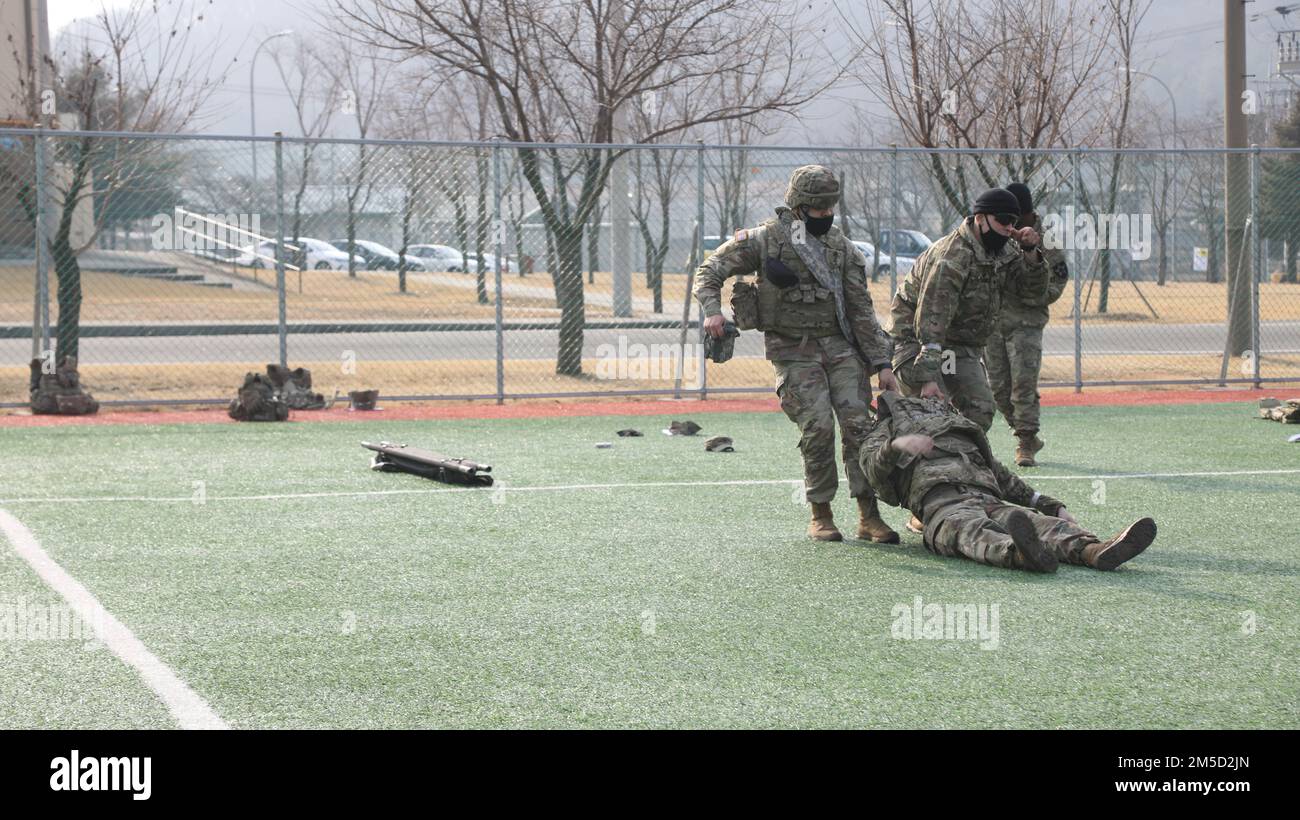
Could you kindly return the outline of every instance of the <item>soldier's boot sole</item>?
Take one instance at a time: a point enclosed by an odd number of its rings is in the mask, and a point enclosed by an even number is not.
[[[1042,573],[1053,573],[1057,571],[1059,562],[1055,554],[1042,543],[1032,522],[1024,512],[1014,511],[1007,518],[1007,529],[1011,536],[1021,557],[1023,568],[1028,571]]]
[[[821,541],[843,541],[843,535],[834,524],[830,503],[812,503],[812,518],[809,525],[808,534],[811,539]]]
[[[910,532],[923,535],[924,533],[924,526],[920,519],[914,515],[913,515],[907,523],[906,527]]]
[[[1140,554],[1153,542],[1157,531],[1156,524],[1152,518],[1147,517],[1134,522],[1109,541],[1086,548],[1084,554],[1085,562],[1097,570],[1110,571]]]

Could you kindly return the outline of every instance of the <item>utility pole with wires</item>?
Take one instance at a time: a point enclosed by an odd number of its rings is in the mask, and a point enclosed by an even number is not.
[[[1250,212],[1250,157],[1245,151],[1225,154],[1225,259],[1229,266],[1227,273],[1228,299],[1228,323],[1227,348],[1236,355],[1250,348],[1251,328],[1249,306],[1251,269],[1242,262],[1252,257],[1244,252],[1247,218]],[[1246,91],[1246,29],[1245,0],[1224,0],[1224,93],[1225,149],[1243,149],[1248,147],[1247,111],[1255,111],[1254,99]]]

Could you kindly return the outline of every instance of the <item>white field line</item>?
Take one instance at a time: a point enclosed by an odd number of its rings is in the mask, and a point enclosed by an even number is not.
[[[499,483],[490,488],[480,487],[449,487],[244,495],[221,496],[209,493],[199,502],[192,496],[19,497],[0,500],[2,505],[134,502],[139,503],[187,503],[224,502],[433,494],[473,492],[482,493],[559,492],[563,491],[742,486],[794,486],[802,483],[802,479],[770,479],[764,480],[605,483],[531,486],[515,486]],[[1029,481],[1060,480],[1110,480],[1244,476],[1300,474],[1300,469],[1275,469],[1269,470],[1208,471],[1122,474],[1042,475],[1025,476]]]
[[[0,509],[0,528],[18,556],[22,558],[54,592],[64,598],[82,621],[91,625],[99,641],[125,663],[137,671],[145,683],[163,702],[182,729],[225,729],[229,728],[205,701],[156,656],[123,624],[103,607],[88,589],[69,574],[44,551],[35,537],[21,522],[6,511]]]

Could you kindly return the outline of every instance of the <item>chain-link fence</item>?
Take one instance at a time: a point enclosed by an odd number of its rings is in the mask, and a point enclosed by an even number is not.
[[[105,403],[227,401],[246,373],[272,363],[309,368],[321,393],[377,388],[385,398],[448,399],[767,392],[772,382],[758,333],[743,333],[732,361],[706,367],[690,282],[697,262],[731,234],[773,215],[794,167],[815,162],[835,168],[846,183],[836,222],[868,255],[877,312],[885,320],[892,290],[927,245],[956,226],[979,190],[1019,179],[1030,184],[1049,235],[1066,250],[1073,282],[1053,309],[1044,340],[1044,385],[1079,387],[1106,384],[1253,384],[1300,380],[1300,286],[1295,282],[1300,237],[1300,152],[1275,150],[959,152],[898,149],[847,150],[699,145],[610,146],[228,138],[2,130],[0,134],[0,407],[26,404],[31,361],[76,354],[83,384]]]

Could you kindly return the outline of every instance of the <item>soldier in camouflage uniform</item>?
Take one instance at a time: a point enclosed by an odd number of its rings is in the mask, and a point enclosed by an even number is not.
[[[972,213],[959,227],[924,251],[899,286],[891,304],[891,333],[895,343],[893,365],[905,395],[948,396],[958,409],[987,431],[991,426],[996,407],[980,355],[1006,296],[1042,301],[1049,273],[1038,246],[1040,239],[1034,228],[1015,228],[1020,206],[1013,194],[1002,189],[990,189],[977,197]]]
[[[745,281],[735,285],[732,303],[738,328],[765,331],[766,358],[773,362],[782,409],[802,432],[799,443],[804,465],[806,499],[811,503],[810,538],[835,541],[843,539],[833,520],[830,503],[836,494],[835,428],[838,417],[846,478],[859,507],[858,539],[895,543],[899,536],[880,518],[876,500],[861,470],[857,451],[870,426],[870,372],[876,372],[881,389],[895,388],[886,336],[880,328],[867,285],[865,256],[833,225],[833,210],[841,195],[840,183],[829,169],[813,165],[795,169],[785,195],[786,206],[756,228],[739,230],[697,269],[694,293],[703,310],[705,331],[716,338],[722,333],[721,290],[726,279],[761,273],[756,284]]]
[[[1059,299],[1068,281],[1069,273],[1064,253],[1060,249],[1043,246],[1042,254],[1050,270],[1048,285],[1042,299],[1027,299],[1017,295],[1009,295],[1004,299],[999,317],[985,348],[984,359],[996,404],[1019,442],[1014,456],[1016,464],[1023,467],[1036,466],[1034,455],[1044,446],[1037,434],[1040,428],[1040,411],[1038,385],[1041,367],[1043,330],[1049,318],[1049,306]],[[1027,186],[1022,183],[1013,183],[1005,188],[1017,197],[1022,212],[1017,227],[1030,227],[1041,233],[1039,218],[1034,210],[1032,196]]]
[[[1151,518],[1140,519],[1106,542],[1079,526],[1061,501],[1035,491],[993,457],[984,430],[942,398],[906,397],[887,391],[878,398],[876,422],[861,451],[862,467],[882,501],[909,508],[923,523],[925,547],[944,556],[963,556],[983,564],[1040,572],[1055,572],[1060,561],[1109,571],[1142,552],[1154,539],[1157,527]]]

